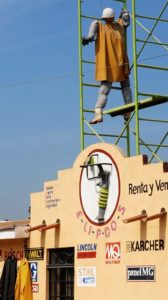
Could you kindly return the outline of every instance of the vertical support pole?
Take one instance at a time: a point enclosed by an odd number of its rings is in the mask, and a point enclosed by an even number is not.
[[[136,155],[139,155],[139,120],[138,101],[138,89],[137,72],[137,64],[136,47],[136,22],[135,17],[136,19],[135,12],[135,0],[132,0],[132,8],[133,32],[133,50],[134,68],[134,84],[135,102],[135,111],[136,129]]]
[[[126,9],[126,0],[123,2],[123,9]],[[125,31],[125,38],[127,34]]]
[[[130,142],[129,127],[129,122],[126,128],[127,138],[127,155],[129,158],[130,154]],[[125,36],[126,48],[127,50],[127,33],[125,30]],[[126,9],[127,8],[126,5],[126,0],[123,2],[123,8]]]
[[[130,135],[129,128],[129,124],[128,124],[126,129],[127,137],[127,156],[130,157]]]
[[[80,120],[81,138],[81,152],[84,148],[84,130],[83,113],[83,84],[82,86],[83,81],[82,74],[82,44],[81,42],[82,38],[82,34],[81,17],[81,0],[78,0],[78,24],[79,42],[79,75],[80,93]]]
[[[139,57],[147,42],[151,36],[153,31],[154,31],[155,28],[159,21],[159,19],[160,19],[168,4],[168,1],[167,1],[161,12],[158,17],[158,20],[156,20],[153,26],[152,27],[152,28],[148,34],[148,35],[145,42],[144,43],[139,51],[137,55],[137,59]]]

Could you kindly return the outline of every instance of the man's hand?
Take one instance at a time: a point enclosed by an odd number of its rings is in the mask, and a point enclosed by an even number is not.
[[[128,13],[129,12],[125,9],[122,9],[120,14],[119,17],[119,18],[123,18],[122,17],[124,13]]]
[[[82,44],[83,46],[88,45],[90,41],[89,38],[85,37],[83,37],[82,40]]]
[[[129,26],[130,22],[130,16],[128,11],[123,9],[122,8],[119,18],[121,18],[123,22],[123,24],[125,28]]]

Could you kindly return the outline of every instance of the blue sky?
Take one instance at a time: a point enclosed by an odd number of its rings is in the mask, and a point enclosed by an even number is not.
[[[1,172],[0,195],[1,208],[0,213],[0,219],[20,219],[27,218],[30,198],[30,193],[42,191],[44,181],[57,179],[57,170],[71,168],[76,157],[80,151],[80,123],[78,48],[78,4],[76,0],[0,0],[0,62],[1,66],[0,77],[0,138],[1,142],[0,153],[0,168]],[[139,90],[150,93],[167,94],[167,72],[141,70],[138,74],[139,84]],[[104,7],[113,7],[119,16],[121,3],[105,0],[96,0],[88,1],[84,0],[82,7],[83,14],[100,17]],[[147,46],[140,57],[148,64],[167,67],[167,50],[160,46]],[[152,0],[137,1],[137,13],[157,17],[167,1],[156,1],[154,5]],[[141,125],[141,133],[145,140],[152,141],[152,136],[156,137],[158,143],[167,130],[167,125],[153,124]],[[111,118],[107,116],[103,124],[98,125],[98,130],[114,133],[119,132],[123,125],[123,117]],[[140,116],[167,119],[167,104],[143,111]],[[94,109],[98,90],[86,89],[84,92],[86,108]],[[122,105],[122,97],[120,92],[111,91],[107,108]],[[168,42],[166,33],[167,23],[161,23],[153,33],[163,42]],[[84,68],[85,80],[94,83],[94,67],[89,65]],[[132,61],[132,23],[128,31],[128,53],[131,64]],[[94,58],[94,44],[83,49],[83,56],[90,59]],[[87,35],[90,23],[90,19],[82,22],[83,35]],[[137,33],[140,38],[146,38],[147,34],[141,29],[137,27]],[[154,21],[140,20],[150,30]],[[88,138],[86,145],[97,142],[96,138]],[[162,152],[162,160],[167,161],[167,149]],[[133,70],[130,77],[133,93],[134,91]],[[162,17],[167,18],[168,7]],[[135,154],[133,140],[132,143],[132,155]],[[128,8],[131,13],[131,1],[129,0]],[[40,81],[46,78],[51,80]],[[141,153],[146,153],[144,148]],[[124,148],[126,144],[120,144]]]

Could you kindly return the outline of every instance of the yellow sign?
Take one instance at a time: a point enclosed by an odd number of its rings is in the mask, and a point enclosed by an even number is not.
[[[43,260],[44,258],[44,248],[27,248],[25,251],[25,256],[27,259],[28,260]]]

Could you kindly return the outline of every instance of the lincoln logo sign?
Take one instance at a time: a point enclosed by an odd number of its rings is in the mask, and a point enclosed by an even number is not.
[[[77,245],[77,258],[96,258],[96,256],[97,244],[81,244]]]

